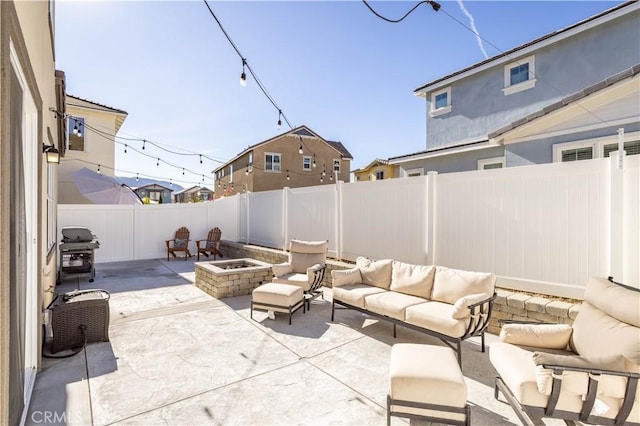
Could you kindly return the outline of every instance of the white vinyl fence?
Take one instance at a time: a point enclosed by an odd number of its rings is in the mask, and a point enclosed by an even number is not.
[[[417,264],[434,264],[469,270],[494,272],[499,275],[499,286],[569,297],[581,297],[588,278],[594,275],[613,276],[618,280],[637,287],[640,280],[640,156],[626,157],[624,170],[618,169],[615,153],[612,158],[595,160],[448,174],[432,173],[419,177],[291,189],[243,194],[206,203],[132,206],[86,205],[58,205],[58,227],[75,225],[88,227],[98,236],[101,246],[96,252],[96,262],[159,258],[166,256],[165,243],[181,225],[189,227],[192,241],[206,238],[209,229],[219,226],[225,239],[286,250],[289,239],[328,240],[330,257],[352,261],[358,256],[395,259]]]

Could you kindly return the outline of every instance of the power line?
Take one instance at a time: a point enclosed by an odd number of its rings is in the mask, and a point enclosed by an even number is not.
[[[385,21],[391,23],[398,23],[402,21],[407,17],[422,4],[429,4],[433,9],[436,13],[441,8],[440,4],[434,1],[428,0],[420,1],[403,16],[398,19],[392,19],[385,17],[374,10],[369,4],[366,0],[362,0],[366,7],[375,15],[379,18]]]

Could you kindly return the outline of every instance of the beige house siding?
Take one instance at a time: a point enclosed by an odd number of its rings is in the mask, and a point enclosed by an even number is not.
[[[374,165],[370,167],[356,171],[354,171],[354,178],[356,182],[361,181],[374,181],[378,179],[376,177],[379,171],[383,173],[383,179],[391,179],[397,177],[397,166],[380,164],[378,165]]]
[[[56,109],[56,90],[53,33],[49,17],[49,2],[24,2],[2,1],[0,5],[0,239],[4,243],[0,245],[0,424],[15,424],[22,413],[10,410],[10,353],[16,350],[16,344],[11,345],[10,330],[12,304],[10,275],[11,265],[21,262],[35,262],[34,267],[27,274],[25,285],[35,296],[27,299],[27,306],[31,300],[34,305],[24,307],[28,315],[37,315],[37,318],[31,318],[34,355],[35,367],[39,369],[42,315],[43,308],[51,294],[56,279],[57,261],[56,244],[48,244],[49,230],[47,226],[47,190],[50,178],[56,182],[57,165],[48,166],[42,151],[42,142],[59,146],[57,117],[49,108]],[[27,227],[31,229],[33,240],[28,240],[22,257],[13,251],[9,243],[12,226],[12,211],[14,203],[10,198],[12,187],[18,189],[17,182],[11,179],[12,170],[15,166],[11,160],[15,146],[11,138],[10,122],[12,101],[11,92],[13,69],[11,58],[12,45],[20,72],[24,76],[26,98],[30,94],[33,101],[33,121],[23,120],[23,125],[34,129],[33,134],[28,133],[23,142],[24,150],[25,176],[33,176],[32,185],[24,188],[25,197],[34,201],[26,204]],[[55,211],[55,194],[50,207]],[[23,397],[12,393],[15,398]]]
[[[86,127],[84,129],[84,151],[67,149],[61,161],[59,170],[58,193],[60,204],[91,204],[93,203],[81,195],[73,180],[72,173],[85,167],[96,172],[99,164],[101,174],[108,176],[114,176],[115,160],[115,138],[109,135],[116,135],[127,115],[122,111],[110,108],[72,96],[66,95],[66,113],[71,116],[84,118]]]
[[[215,171],[218,172],[224,170],[224,175],[216,179],[215,198],[225,195],[231,195],[245,191],[256,192],[280,189],[284,187],[295,188],[335,183],[335,176],[333,172],[333,166],[334,160],[340,160],[340,172],[337,176],[338,180],[349,182],[351,160],[344,158],[339,151],[322,139],[315,137],[302,137],[303,154],[299,154],[300,137],[292,134],[285,134],[263,143],[256,145]],[[280,171],[272,171],[266,170],[266,154],[280,154]],[[310,170],[303,170],[303,156],[309,156],[312,162],[315,153],[316,167],[311,166]],[[249,168],[250,174],[245,174],[252,155],[252,164]],[[321,183],[321,175],[324,168],[325,174]],[[234,167],[230,177],[230,165]]]

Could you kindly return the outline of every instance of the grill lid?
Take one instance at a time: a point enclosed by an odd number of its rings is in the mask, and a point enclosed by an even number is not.
[[[72,226],[71,227],[63,227],[61,231],[63,236],[62,242],[65,243],[90,242],[96,238],[87,227]]]

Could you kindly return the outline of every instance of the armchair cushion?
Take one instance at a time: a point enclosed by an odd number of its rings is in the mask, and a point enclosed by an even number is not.
[[[374,286],[388,290],[390,286],[392,274],[392,259],[387,259],[375,261],[365,257],[358,257],[356,260],[356,264],[361,273],[362,283]]]
[[[279,277],[293,272],[293,267],[288,263],[283,263],[279,264],[276,264],[272,265],[272,271],[274,275],[274,276]]]
[[[491,273],[485,273],[466,271],[437,266],[435,275],[431,300],[453,304],[464,295],[483,293],[490,294],[494,294],[496,277]]]
[[[324,265],[326,262],[326,255],[328,244],[326,241],[312,242],[295,240],[291,240],[290,245],[289,262],[293,268],[293,272],[300,273],[306,273],[307,269],[308,268],[316,264],[320,264]]]
[[[352,268],[354,269],[340,270],[331,270],[332,284],[333,288],[342,286],[347,285],[354,285],[362,283],[362,279],[359,268]]]
[[[490,295],[483,293],[479,293],[462,297],[455,302],[452,313],[452,318],[457,319],[464,319],[469,317],[471,313],[469,306],[487,299],[491,297]]]
[[[188,240],[186,239],[180,239],[176,238],[175,240],[174,238],[174,248],[186,248]]]
[[[397,261],[392,261],[392,276],[389,290],[394,291],[427,299],[430,298],[435,274],[435,266],[431,266],[415,265]]]
[[[306,274],[309,283],[313,283],[313,282],[315,278],[315,274],[322,269],[325,265],[319,263],[307,268]]]
[[[539,348],[558,349],[566,349],[573,330],[571,326],[566,324],[524,324],[514,323],[503,325],[500,334],[500,340],[506,343]]]

